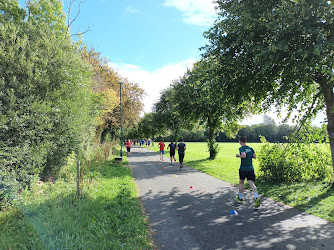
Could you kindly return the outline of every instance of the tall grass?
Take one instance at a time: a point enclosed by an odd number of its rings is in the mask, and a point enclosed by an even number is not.
[[[82,193],[79,200],[76,196],[76,186],[71,167],[68,166],[66,178],[60,178],[54,183],[46,183],[35,180],[30,190],[22,191],[22,201],[0,212],[0,249],[118,249],[122,248],[129,249],[152,249],[148,225],[138,200],[136,186],[133,180],[131,170],[125,167],[116,167],[109,161],[104,164],[91,166],[90,170],[82,182]]]

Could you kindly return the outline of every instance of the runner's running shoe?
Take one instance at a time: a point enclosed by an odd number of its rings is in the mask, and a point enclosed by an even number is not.
[[[261,199],[257,198],[255,200],[255,208],[261,207],[260,206],[260,200]]]
[[[244,200],[239,198],[239,196],[236,196],[235,199],[237,202],[244,202]]]

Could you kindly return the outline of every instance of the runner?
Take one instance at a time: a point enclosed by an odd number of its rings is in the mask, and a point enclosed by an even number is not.
[[[255,175],[254,168],[252,164],[252,158],[256,159],[256,155],[254,149],[246,145],[247,139],[245,136],[241,136],[239,140],[241,146],[239,149],[239,153],[241,154],[236,154],[236,157],[241,158],[241,164],[239,170],[239,193],[237,197],[236,195],[236,200],[239,202],[243,202],[243,200],[244,182],[246,177],[249,184],[249,185],[253,191],[255,199],[255,206],[257,209],[260,205],[260,200],[258,194],[257,189],[254,183],[255,181]]]
[[[147,144],[148,145],[148,149],[150,149],[151,140],[149,138]]]
[[[175,155],[176,143],[175,145],[173,141],[170,141],[172,142],[168,145],[167,150],[170,149],[170,155],[171,165],[173,165],[173,160],[172,162],[173,158],[176,163]]]
[[[130,157],[131,151],[130,153],[131,145],[131,141],[129,138],[127,143],[126,141],[127,155],[127,157]]]
[[[165,145],[163,141],[163,139],[161,139],[160,144],[159,142],[158,146],[160,149],[160,160],[164,161],[164,157],[165,151],[164,152]]]
[[[180,142],[177,146],[178,154],[179,154],[180,170],[182,170],[183,166],[183,161],[185,156],[186,144],[184,142],[183,137],[180,141]]]

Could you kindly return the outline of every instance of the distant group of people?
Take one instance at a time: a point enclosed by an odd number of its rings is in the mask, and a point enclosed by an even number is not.
[[[167,146],[167,151],[169,148],[170,152],[170,157],[171,165],[173,165],[173,159],[176,163],[175,155],[175,151],[178,150],[179,159],[180,165],[180,170],[182,170],[183,166],[183,162],[185,154],[186,146],[183,139],[181,139],[179,144],[175,145],[173,141]],[[160,144],[159,142],[158,146],[160,149],[160,160],[164,161],[164,153],[165,155],[164,147],[165,149],[165,144],[163,141],[163,139],[161,139]]]
[[[127,157],[130,157],[131,153],[131,145],[134,145],[134,147],[137,143],[143,150],[144,146],[148,149],[150,149],[150,147],[152,142],[151,139],[142,139],[138,140],[140,139],[133,140],[129,139],[123,144],[126,146],[127,152]]]

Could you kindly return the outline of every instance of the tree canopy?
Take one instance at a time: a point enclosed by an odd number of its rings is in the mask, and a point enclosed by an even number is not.
[[[219,16],[214,25],[205,35],[208,40],[209,44],[203,48],[205,58],[217,66],[213,76],[219,77],[218,84],[224,91],[224,96],[238,104],[247,100],[254,103],[258,110],[268,110],[273,104],[279,109],[285,106],[291,114],[293,110],[298,110],[301,121],[306,121],[316,115],[318,111],[326,108],[328,124],[327,128],[333,156],[334,156],[334,118],[333,107],[334,96],[333,45],[334,17],[332,1],[322,0],[264,0],[245,1],[233,0],[216,1]]]

